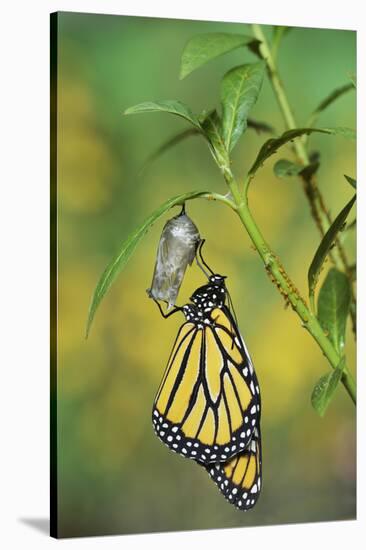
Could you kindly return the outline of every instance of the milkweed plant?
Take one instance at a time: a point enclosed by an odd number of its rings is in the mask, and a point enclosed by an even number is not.
[[[209,191],[189,191],[169,199],[155,210],[122,244],[117,254],[105,269],[94,291],[89,310],[86,332],[88,336],[95,313],[103,298],[151,226],[171,208],[191,200],[200,199],[219,201],[237,215],[250,238],[270,279],[328,361],[330,370],[321,376],[311,395],[311,403],[319,415],[323,416],[339,385],[343,385],[351,400],[356,404],[356,383],[347,365],[345,353],[345,338],[346,324],[349,317],[356,339],[355,265],[351,265],[342,244],[341,233],[352,229],[356,223],[347,221],[356,199],[356,193],[333,220],[326,205],[326,199],[318,186],[317,173],[320,163],[317,157],[309,153],[308,137],[313,133],[355,140],[355,130],[343,127],[322,128],[315,125],[320,114],[342,95],[356,89],[355,79],[351,77],[349,82],[331,92],[310,115],[306,127],[298,127],[277,68],[277,58],[281,41],[292,28],[279,26],[273,28],[271,39],[267,39],[260,25],[252,24],[252,36],[229,33],[206,33],[192,37],[183,49],[180,71],[181,80],[208,62],[237,49],[254,52],[259,61],[234,67],[223,76],[220,88],[221,111],[214,109],[197,115],[185,104],[178,100],[147,101],[126,109],[125,115],[155,112],[163,112],[183,118],[190,125],[187,129],[167,141],[154,153],[153,158],[192,135],[199,135],[207,144],[212,157],[223,177],[224,190],[222,194]],[[287,143],[291,146],[292,158],[281,158],[274,164],[274,174],[279,177],[296,176],[302,185],[312,218],[319,232],[319,245],[308,268],[308,298],[301,296],[295,284],[287,273],[274,249],[263,234],[251,210],[247,194],[254,179],[259,178],[263,164],[273,155],[278,154]],[[250,119],[249,114],[259,95],[264,77],[268,78],[282,116],[285,129],[283,134],[268,138],[260,148],[247,174],[234,174],[231,167],[231,153],[249,127],[265,133],[273,133],[270,126]],[[356,191],[356,179],[345,174],[345,185],[351,185]],[[318,286],[319,274],[329,264],[322,286]]]

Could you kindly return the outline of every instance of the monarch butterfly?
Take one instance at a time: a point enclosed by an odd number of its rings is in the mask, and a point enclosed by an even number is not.
[[[246,449],[235,456],[225,463],[216,463],[205,466],[210,476],[217,485],[224,496],[229,502],[241,510],[246,511],[253,507],[257,503],[261,488],[261,476],[262,460],[260,430],[259,426],[254,429],[253,438]]]
[[[156,434],[171,450],[205,465],[215,462],[225,462],[247,449],[252,440],[256,427],[259,431],[260,401],[258,381],[251,360],[232,313],[226,304],[227,297],[231,301],[225,285],[225,277],[214,273],[203,260],[201,250],[204,241],[202,241],[198,253],[204,266],[210,271],[211,275],[207,274],[197,259],[198,263],[208,277],[208,284],[198,288],[191,297],[191,303],[174,309],[166,314],[162,310],[161,305],[157,304],[163,316],[168,317],[178,311],[183,311],[186,320],[179,331],[154,403],[152,418]]]

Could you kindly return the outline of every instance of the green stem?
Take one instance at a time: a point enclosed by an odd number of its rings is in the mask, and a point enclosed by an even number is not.
[[[252,26],[254,36],[261,41],[260,50],[262,57],[266,62],[270,80],[273,88],[287,128],[288,130],[297,128],[296,122],[290,106],[282,83],[280,79],[274,59],[265,36],[260,25],[254,23]],[[299,159],[304,165],[309,164],[309,159],[305,148],[299,139],[294,139],[294,148]]]
[[[313,312],[315,316],[316,314],[315,299],[314,292],[310,292],[312,293],[309,295],[310,306],[312,311]]]
[[[226,180],[230,189],[236,208],[237,213],[260,256],[269,274],[281,293],[301,319],[303,325],[309,332],[316,341],[333,368],[337,367],[340,361],[340,357],[325,334],[317,319],[309,309],[277,258],[265,240],[254,220],[249,209],[246,199],[240,194],[238,183],[231,177]],[[342,382],[354,403],[356,403],[356,389],[354,380],[350,372],[345,368],[342,377]]]
[[[261,41],[260,50],[260,54],[266,62],[269,79],[272,85],[273,90],[283,116],[286,128],[289,130],[297,128],[296,122],[288,100],[273,57],[269,45],[260,25],[254,23],[252,26],[254,36]],[[322,235],[324,235],[330,224],[329,216],[319,191],[314,183],[304,181],[304,185],[309,187],[305,190],[311,209],[312,214],[319,229]],[[309,164],[310,160],[306,149],[301,139],[294,139],[293,146],[298,160],[305,166]]]
[[[222,194],[212,192],[210,193],[205,193],[196,198],[202,198],[207,200],[211,200],[217,201],[215,200],[222,202],[231,208],[236,211],[236,206],[232,200],[227,196],[222,195]],[[189,200],[191,199],[186,199]]]
[[[286,94],[277,71],[276,65],[264,34],[260,25],[252,25],[254,36],[260,40],[261,44],[260,48],[262,57],[266,62],[270,80],[288,130],[291,130],[297,127],[289,102],[287,100]],[[303,164],[308,164],[309,160],[305,148],[295,139],[294,145],[297,154],[300,160],[302,160]]]
[[[269,77],[287,129],[289,130],[298,128],[277,69],[276,63],[261,26],[253,23],[252,27],[254,36],[261,42],[260,49],[260,54],[266,62]],[[306,196],[308,200],[312,216],[322,236],[324,236],[332,221],[322,195],[317,186],[314,176],[310,180],[302,176],[302,179]],[[336,241],[337,256],[330,254],[331,259],[338,268],[343,268],[350,279],[350,268],[345,251],[338,238]],[[305,166],[309,164],[310,160],[305,146],[301,138],[296,138],[293,143],[294,150],[297,157],[301,164]],[[351,311],[351,317],[354,333],[356,333],[356,317]],[[352,302],[355,307],[356,301],[352,286]]]

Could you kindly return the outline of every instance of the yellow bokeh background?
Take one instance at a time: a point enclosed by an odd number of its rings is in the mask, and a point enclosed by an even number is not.
[[[177,193],[199,189],[227,192],[203,140],[193,137],[165,154],[139,175],[144,160],[166,139],[187,126],[182,120],[161,113],[122,117],[123,109],[145,100],[176,98],[188,103],[196,113],[219,104],[219,81],[230,66],[256,60],[247,50],[239,50],[208,65],[182,82],[178,80],[180,54],[186,41],[196,33],[218,31],[251,33],[248,25],[64,13],[58,15],[58,126],[57,130],[58,224],[58,436],[58,519],[60,536],[75,536],[243,526],[355,518],[355,408],[342,387],[322,420],[311,408],[310,396],[316,381],[330,369],[322,353],[270,281],[242,226],[231,210],[219,203],[200,200],[190,202],[186,208],[206,239],[205,258],[215,270],[226,275],[239,323],[255,365],[262,391],[263,491],[256,508],[245,514],[228,505],[203,469],[169,451],[154,435],[150,419],[152,403],[181,319],[178,314],[164,321],[145,291],[150,286],[159,236],[166,219],[157,221],[99,307],[88,341],[84,337],[88,306],[99,276],[124,239],[161,203]],[[304,297],[307,292],[307,270],[320,239],[297,179],[280,180],[273,175],[273,163],[280,158],[292,158],[287,146],[261,169],[251,186],[250,203],[256,221]],[[334,88],[345,83],[355,69],[355,32],[295,28],[284,40],[278,63],[299,124],[304,124],[310,111]],[[332,216],[336,215],[353,193],[342,174],[355,175],[355,144],[340,137],[311,136],[311,149],[321,152],[319,182]],[[355,95],[352,91],[323,113],[320,123],[324,126],[355,126]],[[242,176],[267,136],[249,130],[234,150],[233,170]],[[271,124],[280,132],[285,128],[267,80],[251,116]],[[194,266],[187,273],[178,301],[184,304],[196,286],[204,283],[203,274]],[[355,372],[355,349],[351,329],[347,328],[348,367]],[[355,256],[354,235],[343,240],[351,262]]]

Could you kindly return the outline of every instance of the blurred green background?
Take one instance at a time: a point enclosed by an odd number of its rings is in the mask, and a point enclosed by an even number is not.
[[[217,271],[225,273],[241,327],[254,362],[262,389],[263,491],[256,508],[244,514],[228,504],[201,467],[169,451],[154,435],[151,423],[151,406],[181,319],[178,315],[164,321],[145,291],[150,286],[157,244],[165,219],[155,224],[98,310],[88,342],[83,336],[90,298],[100,274],[126,236],[163,201],[182,192],[203,188],[224,193],[223,181],[202,138],[193,137],[161,157],[139,178],[141,164],[165,139],[188,126],[181,119],[161,113],[122,117],[125,108],[146,100],[181,99],[197,113],[219,104],[219,82],[227,69],[256,58],[244,48],[214,61],[181,82],[178,78],[180,57],[185,42],[196,33],[219,31],[251,33],[248,25],[69,13],[59,13],[58,38],[58,360],[58,486],[59,536],[74,536],[215,528],[355,518],[355,409],[342,386],[323,419],[317,416],[309,403],[313,386],[329,367],[321,352],[270,282],[239,221],[223,204],[193,200],[187,210],[207,240],[205,258]],[[355,32],[296,28],[284,38],[279,56],[279,67],[299,124],[304,124],[311,110],[334,88],[348,82],[355,69]],[[284,149],[259,172],[250,190],[250,202],[255,218],[301,292],[306,296],[307,270],[320,238],[309,213],[300,183],[296,179],[278,180],[272,173],[273,162],[281,157],[291,158],[290,149]],[[311,136],[311,148],[321,151],[320,185],[333,217],[353,194],[342,174],[355,175],[355,144],[341,137]],[[355,126],[355,95],[352,91],[337,101],[320,119],[321,126]],[[251,116],[274,126],[277,132],[285,130],[267,78]],[[234,150],[233,169],[242,175],[267,137],[249,130]],[[195,266],[187,274],[178,302],[186,301],[195,287],[205,281]],[[355,351],[351,331],[348,326],[348,365],[355,371]],[[344,243],[353,262],[356,248],[353,236]]]

